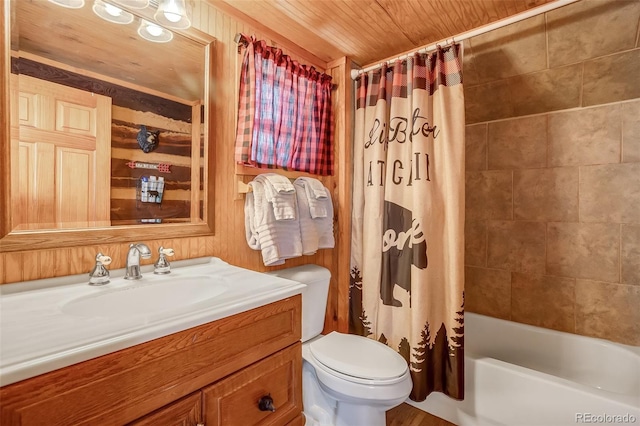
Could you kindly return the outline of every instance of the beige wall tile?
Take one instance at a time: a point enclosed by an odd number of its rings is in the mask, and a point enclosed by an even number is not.
[[[583,97],[582,106],[588,106],[640,98],[640,86],[638,72],[640,61],[640,49],[636,49],[629,51],[584,62],[584,72]]]
[[[474,82],[483,83],[498,80],[513,76],[541,70],[546,68],[545,39],[545,20],[543,14],[472,38],[469,43],[472,48],[468,59],[474,70]]]
[[[549,166],[557,166],[615,163],[620,162],[622,127],[620,116],[620,104],[600,107],[583,109],[572,111],[549,114]]]
[[[485,221],[471,221],[467,220],[465,223],[465,230],[464,234],[465,238],[465,265],[474,266],[486,266],[486,256],[487,250],[486,246],[487,236],[487,225]]]
[[[488,128],[488,169],[510,169],[537,168],[546,166],[547,144],[547,117],[543,115],[489,123]]]
[[[640,224],[640,163],[624,163],[618,164],[591,166],[584,166],[580,168],[580,185],[579,189],[580,207],[580,220],[586,222],[611,222]]]
[[[640,286],[636,286],[584,280],[578,280],[576,284],[576,333],[606,339],[630,345],[640,345],[640,299]]]
[[[640,226],[626,225],[621,225],[621,263],[622,283],[640,285]]]
[[[475,86],[464,86],[465,106],[465,120],[466,124],[472,124],[487,121],[511,117],[515,115],[511,92],[507,84],[503,81],[488,83]]]
[[[560,110],[580,106],[580,99],[582,68],[582,64],[576,64],[513,77],[506,80],[510,92],[513,96],[511,100],[515,116],[521,116]]]
[[[568,332],[575,332],[574,310],[575,300],[575,279],[550,276],[525,274],[514,272],[512,276],[512,320],[537,326]]]
[[[626,103],[620,105],[622,112],[622,148],[623,152],[622,159],[623,162],[640,162],[640,100]]]
[[[469,86],[474,86],[479,84],[478,75],[475,68],[475,64],[473,60],[473,47],[471,46],[470,39],[466,39],[462,43],[464,47],[463,64],[463,81],[464,85]]]
[[[578,221],[578,180],[579,172],[577,167],[560,168],[518,170],[514,171],[514,218],[518,220],[549,221]]]
[[[487,170],[487,124],[479,124],[477,125],[470,125],[465,127],[465,170]]]
[[[509,271],[482,268],[472,267],[465,267],[465,310],[502,319],[510,319],[511,315],[511,275]]]
[[[551,11],[547,13],[547,23],[549,66],[556,67],[581,61],[633,48],[636,40],[636,31],[640,14],[640,1],[609,0],[607,1],[582,1]]]
[[[491,221],[488,225],[487,236],[488,240],[487,249],[487,267],[532,273],[544,274],[545,270],[546,244],[546,224],[538,222],[506,221]]]
[[[507,220],[512,219],[512,171],[493,171],[467,172],[465,182],[465,211],[467,220],[482,220],[486,219]]]
[[[612,282],[619,282],[619,225],[613,224],[561,223],[549,223],[547,230],[547,274],[560,276],[591,279]]]

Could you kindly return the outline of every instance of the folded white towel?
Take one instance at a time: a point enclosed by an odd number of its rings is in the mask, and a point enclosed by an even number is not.
[[[328,191],[318,179],[307,177],[299,177],[294,181],[294,185],[299,185],[303,187],[307,196],[310,213],[312,218],[326,218],[328,214],[327,203],[330,203],[330,199]]]
[[[335,244],[333,221],[334,217],[334,211],[332,201],[330,197],[326,200],[327,217],[313,218],[319,237],[318,247],[321,249],[328,248],[334,248]]]
[[[264,265],[270,266],[283,264],[285,259],[302,255],[302,244],[298,220],[276,220],[271,203],[267,201],[265,187],[262,182],[255,180],[249,183],[252,191],[246,194],[245,205],[245,227],[247,243],[252,249],[261,250]],[[294,193],[293,208],[297,209]]]
[[[310,199],[307,195],[307,192],[302,183],[297,180],[294,183],[298,205],[300,232],[302,243],[302,248],[303,254],[308,255],[314,254],[319,248],[334,248],[335,242],[333,232],[333,207],[331,199],[328,195],[328,192],[325,187],[326,200],[321,200],[326,213],[325,217],[315,217],[311,214]]]
[[[298,207],[298,220],[300,228],[300,232],[302,245],[302,253],[305,255],[311,255],[316,253],[319,247],[319,237],[316,225],[310,213],[309,202],[305,188],[296,182],[295,184]]]
[[[273,173],[265,173],[255,177],[253,181],[261,182],[264,187],[264,192],[266,200],[270,203],[276,220],[289,220],[296,219],[295,193],[295,189],[292,183],[286,177]]]
[[[257,198],[259,202],[260,198],[264,198],[262,185],[258,183],[252,182],[248,184],[251,187],[251,191],[246,194],[244,210],[245,216],[245,228],[246,240],[250,248],[256,250],[260,250],[259,238],[254,224],[255,212],[256,211],[255,202]],[[259,195],[256,197],[256,194],[261,194]],[[257,209],[260,210],[261,206]]]
[[[310,198],[312,197],[315,199],[327,199],[326,189],[322,182],[315,178],[307,177],[297,177],[296,181],[305,183],[305,189],[307,190],[307,194]]]
[[[281,193],[285,193],[294,194],[295,190],[290,180],[284,176],[280,175],[276,173],[263,173],[265,174],[258,175],[267,180],[267,181],[276,192]]]

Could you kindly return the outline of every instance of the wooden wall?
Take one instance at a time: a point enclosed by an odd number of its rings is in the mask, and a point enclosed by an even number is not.
[[[115,106],[112,112],[111,139],[111,217],[112,225],[135,224],[141,219],[162,219],[163,223],[170,222],[189,222],[191,211],[191,162],[192,128],[191,123],[172,119],[149,112],[144,112]],[[136,194],[141,176],[162,176],[164,180],[164,191],[161,203],[142,202]],[[148,153],[143,152],[138,145],[137,137],[141,124],[145,124],[148,131],[154,132],[159,131],[159,142],[157,148]],[[165,173],[158,170],[138,168],[132,169],[127,165],[131,162],[160,163],[170,164],[170,173]]]
[[[337,86],[333,94],[336,125],[335,141],[336,175],[320,179],[332,193],[335,213],[334,223],[337,248],[320,250],[316,255],[287,260],[284,268],[310,263],[327,267],[332,273],[332,278],[324,332],[337,329],[346,330],[348,326],[348,281],[350,233],[351,163],[350,151],[351,127],[350,60],[344,59],[327,64],[292,43],[277,36],[257,22],[229,10],[221,11],[204,2],[196,2],[194,13],[194,27],[216,37],[213,108],[215,112],[212,155],[215,159],[215,199],[213,203],[215,214],[214,236],[165,240],[150,227],[149,238],[145,241],[155,251],[159,245],[175,248],[175,260],[204,256],[217,256],[231,264],[259,271],[272,270],[263,265],[260,252],[249,249],[245,239],[244,218],[244,196],[237,193],[234,158],[237,65],[240,59],[233,39],[238,32],[253,35],[281,48],[286,53],[302,62],[325,70],[332,75]],[[112,269],[123,268],[128,244],[117,243],[96,246],[4,253],[0,253],[0,284],[69,274],[86,273],[92,268],[96,252],[100,251],[113,257]]]

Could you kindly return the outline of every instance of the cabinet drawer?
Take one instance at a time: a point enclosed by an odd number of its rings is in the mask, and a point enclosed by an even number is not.
[[[301,344],[298,343],[277,353],[203,390],[203,398],[205,421],[207,426],[248,426],[285,425],[299,417],[302,410],[301,351]],[[268,394],[272,398],[275,411],[261,411],[259,407],[259,401]]]
[[[166,406],[150,414],[127,425],[128,426],[196,426],[203,425],[202,416],[201,392],[198,391],[173,403]]]

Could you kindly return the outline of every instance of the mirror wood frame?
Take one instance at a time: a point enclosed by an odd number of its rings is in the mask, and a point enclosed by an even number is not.
[[[205,114],[204,153],[203,199],[205,215],[200,223],[111,226],[103,228],[88,228],[73,230],[56,230],[11,232],[11,157],[10,152],[11,142],[10,111],[11,36],[11,6],[14,0],[2,2],[0,9],[0,33],[2,37],[2,49],[0,53],[0,123],[2,127],[0,141],[0,198],[2,202],[0,209],[0,252],[27,251],[56,248],[128,242],[161,238],[164,239],[214,235],[214,144],[213,139],[214,120],[213,101],[214,85],[212,79],[215,42],[212,36],[192,28],[179,32],[185,36],[206,45],[204,95]]]

